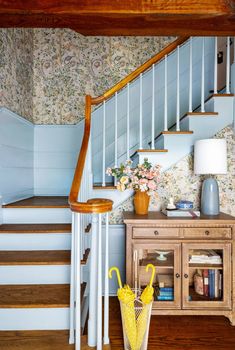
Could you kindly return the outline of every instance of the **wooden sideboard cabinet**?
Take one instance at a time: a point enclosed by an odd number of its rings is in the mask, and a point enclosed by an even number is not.
[[[154,282],[155,292],[152,313],[162,315],[223,315],[229,318],[231,324],[235,326],[235,217],[222,213],[217,216],[202,216],[198,218],[169,218],[159,212],[150,212],[145,216],[137,215],[132,212],[124,212],[124,222],[126,226],[126,279],[128,284],[133,287],[144,288],[150,279],[150,275],[145,270],[147,264],[152,263],[156,268],[156,277]],[[205,262],[202,258],[203,253],[212,256],[209,262]],[[201,288],[205,289],[202,295],[195,291],[195,284],[202,294]],[[201,284],[204,279],[204,285]]]

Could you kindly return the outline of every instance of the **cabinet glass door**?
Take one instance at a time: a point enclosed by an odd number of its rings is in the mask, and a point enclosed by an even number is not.
[[[230,309],[231,307],[231,257],[231,243],[183,243],[183,278],[183,308],[187,309],[188,308],[217,308]]]
[[[181,307],[181,248],[180,244],[155,243],[147,244],[138,244],[138,243],[133,246],[133,265],[132,272],[133,270],[132,283],[133,287],[143,289],[149,282],[151,274],[151,268],[147,274],[146,270],[146,266],[150,263],[154,265],[156,269],[156,273],[153,288],[154,286],[154,298],[153,309],[177,308]]]

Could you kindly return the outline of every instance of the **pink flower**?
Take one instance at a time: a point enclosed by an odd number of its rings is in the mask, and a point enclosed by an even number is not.
[[[149,180],[151,181],[148,181],[148,186],[150,190],[156,190],[157,187],[155,182],[153,180]]]
[[[148,182],[148,180],[143,178],[139,180],[139,184],[142,185],[149,183]]]

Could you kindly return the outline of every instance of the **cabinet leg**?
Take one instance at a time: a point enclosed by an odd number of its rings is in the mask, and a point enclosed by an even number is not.
[[[235,326],[235,313],[234,313],[229,316],[228,317],[229,321],[230,319],[230,324],[233,326]]]

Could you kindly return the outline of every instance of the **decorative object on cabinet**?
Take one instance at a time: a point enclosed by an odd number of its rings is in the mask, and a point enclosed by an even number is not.
[[[169,201],[166,207],[167,210],[175,210],[176,208],[175,203],[174,205],[174,200],[171,196],[169,199]]]
[[[199,140],[195,142],[194,151],[194,174],[209,175],[227,174],[227,154],[226,139],[205,139],[203,140]],[[201,200],[201,210],[203,214],[208,215],[218,215],[220,210],[219,199],[219,190],[217,180],[211,177],[204,180],[202,187]]]
[[[149,196],[153,194],[156,190],[160,179],[160,165],[153,166],[145,157],[143,164],[138,164],[136,168],[131,168],[132,161],[128,160],[125,164],[121,164],[120,167],[107,168],[106,173],[110,176],[114,176],[116,180],[117,189],[123,192],[128,189],[135,190],[134,201],[134,205],[136,213],[140,215],[145,215],[148,213],[149,201]]]
[[[172,252],[168,251],[163,252],[165,251],[160,251],[156,250],[156,253],[160,255],[158,257],[157,255],[157,260],[164,261],[168,260],[167,259],[167,255],[171,253]]]
[[[203,215],[194,219],[186,217],[182,218],[176,217],[169,218],[160,212],[150,212],[144,217],[131,212],[124,212],[124,221],[126,225],[126,256],[131,257],[135,251],[137,267],[132,259],[126,259],[126,278],[129,285],[134,285],[135,273],[138,277],[138,286],[144,289],[148,282],[149,276],[146,276],[145,267],[151,262],[156,268],[156,276],[153,282],[155,292],[152,313],[162,315],[222,315],[228,317],[232,325],[235,325],[235,274],[235,261],[232,254],[235,250],[235,217],[221,213],[217,216],[207,216]],[[194,276],[198,271],[201,276],[201,288],[204,294],[198,294],[195,290]],[[165,261],[156,259],[156,252],[170,252]]]

